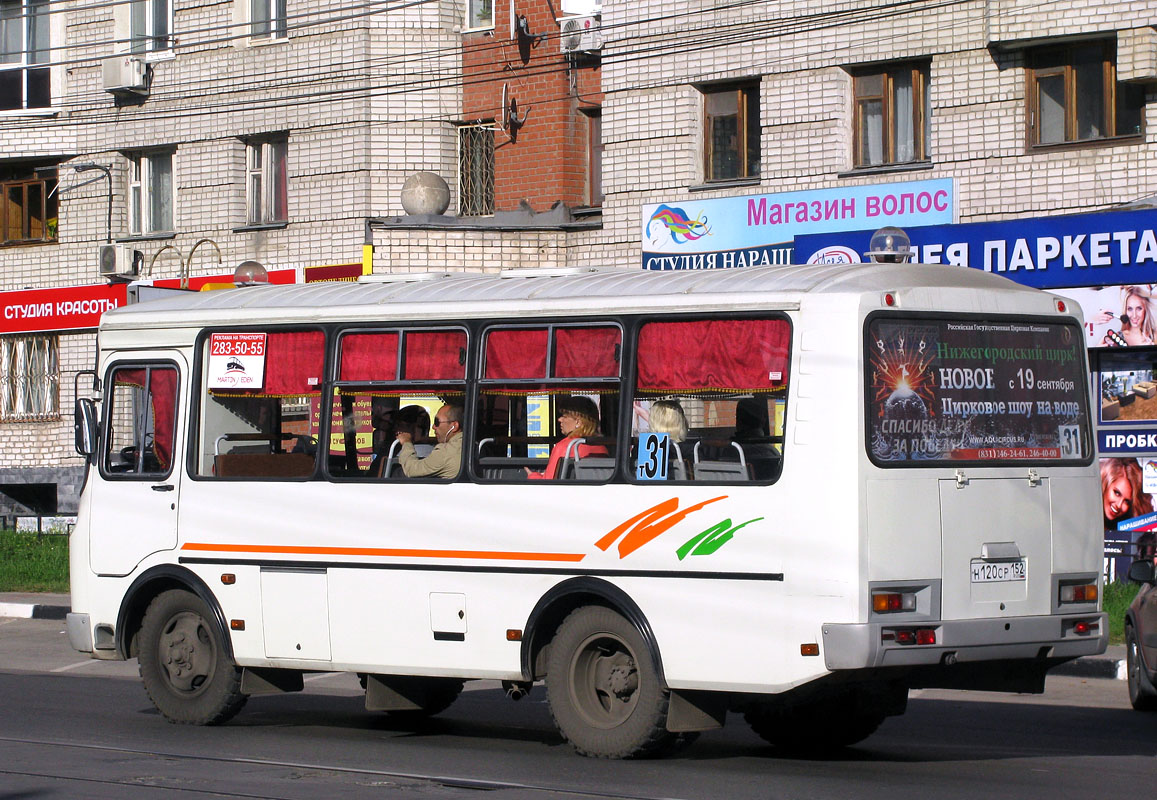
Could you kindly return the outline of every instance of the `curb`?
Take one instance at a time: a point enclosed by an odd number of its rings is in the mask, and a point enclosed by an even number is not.
[[[1084,657],[1067,662],[1049,670],[1049,675],[1061,675],[1071,677],[1123,680],[1127,679],[1127,671],[1126,662],[1122,659],[1095,657]]]
[[[64,620],[71,609],[66,606],[58,605],[15,603],[8,603],[0,602],[0,617],[30,618],[37,619]]]

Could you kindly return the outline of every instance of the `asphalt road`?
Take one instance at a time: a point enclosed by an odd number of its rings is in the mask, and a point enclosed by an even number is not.
[[[821,760],[785,757],[758,739],[735,715],[723,730],[706,733],[685,751],[659,761],[615,762],[578,758],[554,731],[541,687],[519,703],[508,701],[493,682],[473,683],[449,711],[417,727],[397,724],[387,715],[365,711],[355,678],[339,675],[309,675],[304,693],[253,698],[234,722],[212,729],[167,724],[152,708],[136,675],[136,663],[92,662],[69,650],[62,621],[0,618],[0,800],[55,798],[366,798],[461,799],[485,794],[491,800],[605,797],[710,799],[849,798],[1099,797],[1144,795],[1157,777],[1157,716],[1130,710],[1123,681],[1052,676],[1042,697],[933,691],[912,692],[907,715],[888,720],[876,735],[838,757]]]

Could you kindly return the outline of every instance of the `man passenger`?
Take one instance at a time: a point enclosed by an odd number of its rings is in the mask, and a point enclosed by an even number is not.
[[[462,407],[458,406],[443,405],[436,411],[433,427],[436,439],[438,443],[425,458],[418,457],[413,444],[413,433],[408,431],[399,431],[395,437],[401,444],[398,460],[406,477],[434,477],[446,479],[452,479],[458,476],[461,466],[463,443],[461,433]]]

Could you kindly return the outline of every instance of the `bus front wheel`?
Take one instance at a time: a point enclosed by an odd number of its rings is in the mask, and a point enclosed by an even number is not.
[[[240,692],[241,672],[228,657],[221,632],[217,628],[208,605],[198,595],[182,590],[169,590],[158,595],[148,606],[142,623],[138,659],[140,675],[150,699],[165,718],[174,723],[200,725],[220,724],[232,718],[246,702],[247,696]]]
[[[676,744],[678,738],[665,729],[670,694],[662,685],[650,654],[642,637],[633,625],[619,614],[605,607],[589,606],[573,610],[563,622],[552,642],[548,659],[546,681],[548,703],[557,728],[579,754],[602,758],[631,758],[658,754]]]

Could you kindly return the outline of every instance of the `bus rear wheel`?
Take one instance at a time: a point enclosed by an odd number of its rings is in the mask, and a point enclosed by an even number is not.
[[[193,593],[182,590],[169,590],[155,597],[146,611],[142,624],[138,657],[139,672],[150,699],[165,718],[177,724],[208,725],[220,724],[232,718],[245,704],[248,697],[240,692],[241,672],[228,657],[223,637],[206,602]]]
[[[839,697],[814,702],[794,707],[767,705],[750,708],[745,713],[745,719],[755,733],[770,744],[786,751],[807,754],[822,754],[853,745],[865,739],[876,731],[887,715],[881,711],[852,711],[855,706],[854,698]]]
[[[557,728],[579,754],[602,758],[633,758],[660,754],[678,743],[677,737],[665,728],[670,693],[663,687],[645,642],[634,625],[617,613],[605,607],[591,606],[576,609],[564,620],[552,642],[548,659],[546,681],[548,703]]]

